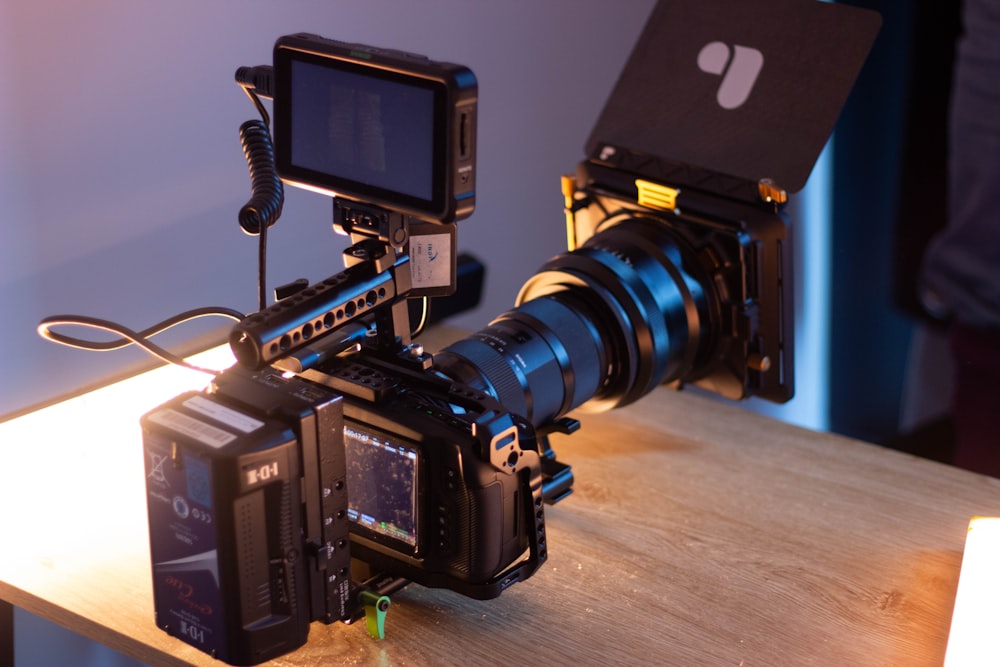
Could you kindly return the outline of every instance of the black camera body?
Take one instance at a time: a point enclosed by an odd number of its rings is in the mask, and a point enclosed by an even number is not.
[[[258,93],[274,92],[276,170],[283,181],[333,196],[333,225],[353,239],[342,272],[283,296],[277,303],[245,318],[231,332],[230,343],[238,364],[218,375],[206,391],[181,395],[142,417],[157,623],[166,631],[228,663],[253,664],[284,654],[305,642],[310,622],[352,621],[385,613],[389,593],[412,581],[486,600],[533,574],[547,557],[543,505],[548,486],[534,425],[507,409],[488,393],[448,378],[433,368],[431,356],[411,344],[407,299],[450,292],[455,279],[454,221],[470,214],[474,205],[476,78],[465,68],[408,54],[299,34],[277,40],[273,68],[255,68],[267,76]]]
[[[408,367],[371,353],[333,358],[301,373],[302,378],[332,389],[344,397],[348,492],[352,555],[376,572],[387,572],[425,586],[447,588],[477,599],[493,599],[511,584],[529,577],[546,558],[542,467],[534,428],[484,393],[431,372],[429,367]]]
[[[572,493],[572,474],[549,447],[550,432],[572,433],[580,424],[566,415],[577,408],[611,409],[637,400],[661,384],[696,385],[733,399],[757,396],[782,403],[793,396],[793,308],[790,234],[781,209],[789,190],[803,185],[878,28],[878,15],[820,2],[780,2],[787,22],[755,20],[769,5],[747,0],[660,1],[592,134],[576,176],[563,178],[569,251],[552,258],[520,288],[516,307],[432,356],[412,343],[407,298],[448,293],[455,285],[455,221],[472,213],[475,201],[476,79],[467,68],[408,54],[299,34],[277,40],[273,67],[256,68],[260,94],[274,97],[277,174],[286,182],[333,196],[333,227],[351,236],[345,270],[288,295],[233,327],[229,343],[239,364],[219,375],[207,391],[177,397],[143,417],[154,587],[158,623],[187,642],[233,664],[254,664],[303,644],[311,621],[347,621],[385,609],[387,594],[410,581],[485,600],[535,573],[547,556],[544,507]],[[837,27],[836,50],[815,38]],[[786,131],[802,140],[786,145],[774,140]],[[744,60],[732,73],[727,70],[732,52]],[[782,25],[804,26],[789,35]]]
[[[285,654],[306,642],[311,621],[353,621],[363,613],[365,582],[352,581],[352,555],[365,563],[375,579],[386,573],[428,586],[445,587],[481,600],[498,596],[504,588],[531,575],[546,558],[541,469],[532,427],[507,412],[490,397],[440,377],[362,356],[331,361],[298,377],[272,368],[250,370],[238,365],[220,374],[205,392],[189,392],[173,399],[142,417],[156,619],[163,630],[228,663],[250,665]]]

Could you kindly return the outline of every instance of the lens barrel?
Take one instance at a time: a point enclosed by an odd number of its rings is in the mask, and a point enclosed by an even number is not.
[[[437,371],[490,393],[509,410],[539,427],[584,404],[598,411],[630,404],[661,383],[692,378],[710,355],[711,345],[716,338],[710,291],[698,277],[698,262],[662,222],[637,216],[600,231],[578,249],[552,258],[522,288],[517,299],[517,307],[497,317],[489,326],[445,348],[434,357]]]

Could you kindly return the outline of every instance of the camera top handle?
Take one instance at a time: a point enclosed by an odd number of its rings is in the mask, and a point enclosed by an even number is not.
[[[408,235],[405,219],[390,229],[377,226],[368,230],[348,229],[355,243],[344,252],[346,269],[323,280],[303,288],[269,307],[247,317],[231,329],[229,343],[240,365],[253,369],[260,369],[301,350],[336,332],[344,333],[334,343],[341,351],[367,337],[374,340],[376,350],[395,353],[410,344],[409,320],[405,300],[411,289],[410,258],[398,249],[405,246]],[[311,364],[300,355],[297,369]],[[389,214],[385,219],[397,217]],[[387,238],[391,230],[393,239]]]

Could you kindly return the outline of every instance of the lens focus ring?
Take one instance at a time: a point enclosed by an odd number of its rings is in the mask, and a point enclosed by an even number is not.
[[[476,387],[486,380],[489,386],[484,388],[491,394],[509,411],[523,416],[527,414],[527,395],[523,388],[525,382],[523,376],[518,375],[503,353],[496,348],[502,344],[486,329],[450,345],[443,351],[435,355],[435,363],[439,368],[456,369],[478,369],[479,375],[473,383]],[[471,368],[455,363],[455,356],[471,364]],[[468,378],[460,378],[468,382]]]

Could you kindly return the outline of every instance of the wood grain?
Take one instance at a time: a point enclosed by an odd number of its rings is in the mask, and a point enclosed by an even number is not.
[[[363,627],[313,624],[309,644],[271,665],[662,664],[689,665],[938,665],[942,663],[968,520],[975,515],[1000,515],[1000,481],[842,438],[799,429],[693,393],[659,389],[636,404],[609,414],[581,415],[582,431],[553,441],[561,459],[575,467],[575,493],[546,512],[550,559],[532,579],[511,588],[495,601],[477,602],[449,592],[410,586],[394,598],[384,641],[369,640]],[[155,628],[153,622],[139,433],[117,445],[80,429],[86,449],[49,441],[41,423],[27,453],[19,454],[17,474],[0,486],[0,597],[152,665],[219,664]],[[48,503],[40,514],[31,500],[45,494],[61,494],[65,503]],[[123,462],[110,477],[102,478],[109,456]],[[0,424],[0,451],[28,444],[8,442]]]

